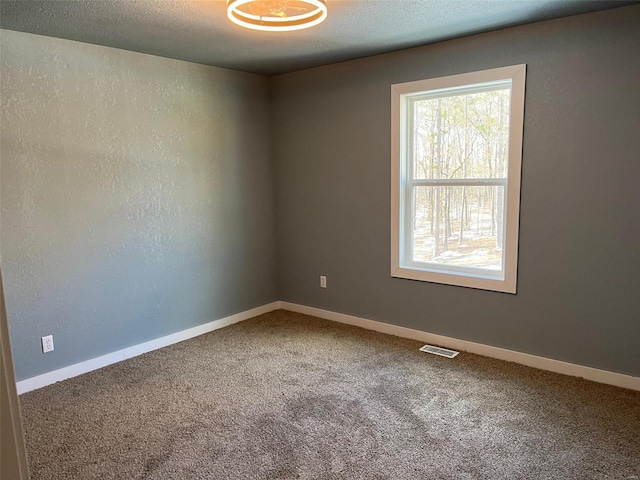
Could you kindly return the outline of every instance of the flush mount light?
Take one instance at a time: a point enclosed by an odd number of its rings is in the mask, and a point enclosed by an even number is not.
[[[327,0],[227,0],[227,14],[229,19],[236,24],[246,28],[265,31],[288,31],[306,29],[319,24],[327,18]]]

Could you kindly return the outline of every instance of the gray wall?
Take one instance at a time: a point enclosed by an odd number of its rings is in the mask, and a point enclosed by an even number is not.
[[[267,78],[74,42],[8,31],[1,31],[1,249],[16,376],[20,380],[280,299],[624,373],[640,375],[637,346],[640,341],[639,253],[640,237],[640,105],[639,6],[635,6],[510,29],[272,78],[270,103]],[[391,278],[389,274],[390,240],[390,84],[519,63],[528,63],[518,295],[511,295]],[[40,336],[53,333],[57,350],[47,356],[40,353]],[[328,274],[328,289],[319,289],[318,275]]]
[[[631,375],[640,375],[640,280],[640,52],[640,5],[504,30],[408,50],[279,76],[271,79],[280,297],[284,300]],[[390,84],[521,63],[528,64],[525,113],[518,292],[514,295],[390,278]],[[328,289],[319,289],[318,276],[328,275]]]
[[[277,300],[275,268],[273,167],[270,162],[268,80],[264,77],[75,42],[3,30],[1,34],[1,214],[2,228],[1,241],[7,310],[17,379],[20,380]],[[41,354],[40,336],[54,334],[55,352]]]

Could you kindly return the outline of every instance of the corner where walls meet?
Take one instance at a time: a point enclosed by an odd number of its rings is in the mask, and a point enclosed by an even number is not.
[[[266,77],[93,45],[1,29],[0,71],[1,75],[1,248],[7,309],[17,381],[22,380],[190,328],[277,300],[275,254],[273,171],[269,149],[269,91]],[[53,334],[55,351],[43,355],[39,338]]]

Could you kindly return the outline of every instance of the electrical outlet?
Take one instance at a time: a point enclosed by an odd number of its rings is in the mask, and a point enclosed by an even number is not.
[[[327,288],[327,277],[325,276],[320,276],[320,287],[323,288]]]
[[[47,353],[52,351],[54,350],[53,335],[47,335],[49,336],[44,336],[41,338],[42,344],[42,349],[43,353]]]

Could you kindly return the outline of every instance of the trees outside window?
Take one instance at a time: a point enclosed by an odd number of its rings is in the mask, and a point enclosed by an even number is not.
[[[517,252],[524,95],[525,65],[519,65],[484,71],[394,85],[392,89],[392,145],[392,276],[515,293],[517,273]]]

